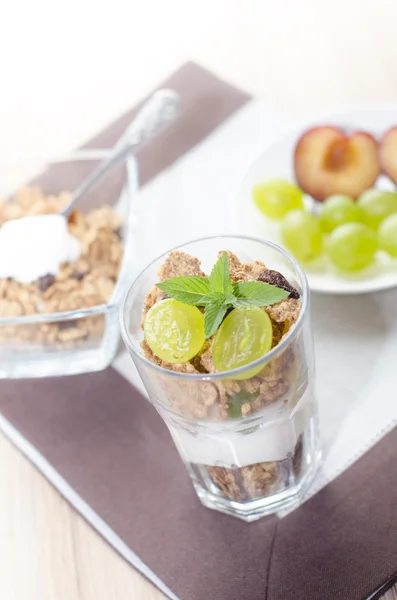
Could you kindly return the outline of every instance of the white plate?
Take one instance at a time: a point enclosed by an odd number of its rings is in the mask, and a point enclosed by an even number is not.
[[[304,130],[315,125],[328,124],[354,129],[360,129],[368,131],[378,138],[390,127],[397,124],[397,106],[392,106],[356,109],[326,116],[304,123],[271,143],[250,168],[243,180],[236,203],[234,217],[234,229],[238,232],[272,240],[280,245],[279,224],[266,218],[255,206],[252,199],[252,187],[259,182],[278,177],[294,181],[293,155],[296,142]],[[329,265],[305,268],[311,291],[333,294],[360,294],[397,287],[397,262],[379,254],[376,264],[364,272],[345,277],[335,271]],[[382,175],[375,186],[384,189],[395,189],[395,185]]]

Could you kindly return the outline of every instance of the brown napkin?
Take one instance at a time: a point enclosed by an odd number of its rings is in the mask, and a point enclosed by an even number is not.
[[[76,491],[181,600],[363,600],[385,584],[382,594],[397,577],[397,467],[396,459],[397,430],[392,432],[345,473],[299,509],[281,521],[272,517],[250,525],[203,508],[195,496],[188,477],[163,422],[146,400],[113,369],[99,373],[65,378],[0,382],[0,409],[6,419],[30,441]],[[247,95],[220,81],[196,65],[188,63],[164,84],[180,92],[184,102],[183,116],[171,132],[164,133],[163,146],[147,147],[140,156],[141,180],[146,181],[200,140],[248,99]],[[86,146],[111,145],[133,116],[132,110]],[[59,181],[60,187],[68,187],[68,180]],[[53,175],[46,173],[48,183]]]
[[[199,504],[184,468],[162,421],[152,407],[127,381],[111,368],[102,373],[58,379],[2,382],[0,405],[3,414],[51,463],[76,491],[109,525],[138,556],[183,600],[215,599],[220,600],[362,600],[388,580],[391,584],[397,572],[397,462],[395,458],[397,443],[396,429],[344,474],[296,511],[281,521],[271,518],[250,524],[205,509]]]

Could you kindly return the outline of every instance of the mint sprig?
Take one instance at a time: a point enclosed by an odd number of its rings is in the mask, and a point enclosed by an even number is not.
[[[211,337],[221,324],[228,310],[232,308],[255,306],[266,306],[277,303],[289,296],[289,292],[276,286],[259,281],[231,282],[227,253],[223,252],[214,266],[209,277],[195,276],[189,276],[172,278],[156,284],[158,288],[164,292],[170,297],[190,305],[204,307],[204,321],[206,338]]]

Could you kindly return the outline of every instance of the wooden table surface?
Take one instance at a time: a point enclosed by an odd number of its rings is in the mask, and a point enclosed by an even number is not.
[[[50,0],[39,0],[24,6],[25,17],[21,23],[19,2],[9,4],[6,16],[9,22],[0,40],[0,55],[10,57],[1,74],[6,80],[0,100],[0,155],[25,155],[66,150],[87,137],[146,92],[159,80],[187,59],[195,59],[237,84],[265,98],[269,104],[288,114],[303,115],[337,105],[397,101],[397,70],[396,45],[397,3],[393,0],[335,0],[331,3],[317,0],[285,0],[277,3],[270,1],[204,0],[197,15],[184,0],[149,0],[131,14],[131,3],[113,0],[117,21],[109,33],[108,15],[92,0],[68,2],[68,14],[54,16]],[[158,600],[164,596],[128,565],[93,531],[10,443],[0,435],[0,597],[5,600]],[[47,26],[51,17],[62,19],[63,30],[74,28],[73,44],[60,42],[57,28]],[[91,27],[93,14],[97,26]],[[385,598],[394,598],[390,591]]]

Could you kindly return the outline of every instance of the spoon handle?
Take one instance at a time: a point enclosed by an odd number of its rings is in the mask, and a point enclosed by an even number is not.
[[[129,153],[156,136],[165,124],[174,119],[178,112],[179,102],[179,97],[177,93],[171,90],[163,90],[156,91],[142,107],[130,125],[111,151],[109,156],[100,163],[93,171],[78,187],[72,195],[71,199],[68,205],[61,211],[63,215],[67,217],[73,209],[73,207],[84,195],[96,185],[114,168],[123,162]]]

